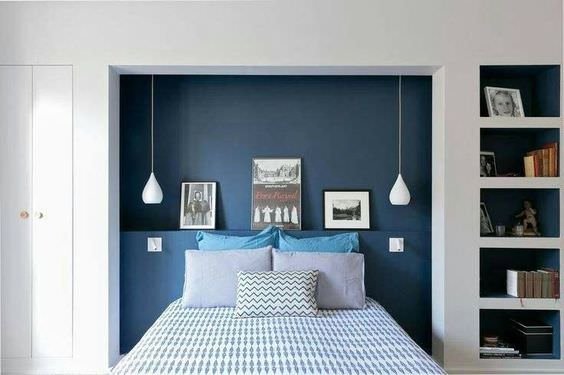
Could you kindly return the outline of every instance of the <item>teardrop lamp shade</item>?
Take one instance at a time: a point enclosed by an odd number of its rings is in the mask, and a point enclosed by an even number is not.
[[[163,193],[161,188],[158,182],[155,177],[154,173],[151,173],[149,178],[143,190],[142,195],[142,199],[145,204],[161,204],[163,197]]]
[[[401,174],[398,174],[397,179],[391,190],[389,195],[389,199],[392,205],[408,205],[411,198],[410,193],[403,179]]]

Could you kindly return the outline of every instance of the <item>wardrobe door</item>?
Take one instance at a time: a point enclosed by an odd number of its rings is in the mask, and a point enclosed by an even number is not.
[[[0,223],[1,327],[1,346],[3,358],[29,357],[31,353],[31,223],[31,135],[32,113],[32,76],[31,67],[0,66]]]
[[[33,140],[32,177],[33,182],[32,198],[33,202],[32,259],[32,357],[72,357],[72,338],[73,318],[72,309],[73,253],[72,248],[73,232],[72,207],[73,200],[72,177],[73,142],[72,131],[72,66],[39,66],[33,68]]]

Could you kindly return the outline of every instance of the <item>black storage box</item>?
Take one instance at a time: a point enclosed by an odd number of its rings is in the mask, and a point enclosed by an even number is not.
[[[515,343],[523,355],[531,357],[538,356],[547,356],[552,355],[553,351],[552,347],[553,341],[553,327],[550,325],[540,321],[523,319],[511,319],[512,331],[514,337]]]

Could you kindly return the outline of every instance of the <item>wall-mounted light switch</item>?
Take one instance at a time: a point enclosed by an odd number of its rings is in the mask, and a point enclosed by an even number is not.
[[[147,251],[150,252],[162,252],[162,238],[158,237],[148,237],[147,242]]]
[[[389,251],[392,252],[403,252],[404,250],[404,238],[389,238]]]

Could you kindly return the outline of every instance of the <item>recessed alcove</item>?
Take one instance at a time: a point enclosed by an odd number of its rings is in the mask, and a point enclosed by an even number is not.
[[[488,117],[488,112],[484,92],[484,88],[488,86],[519,89],[526,117],[560,117],[560,65],[481,65],[480,70],[480,116],[484,117]]]
[[[516,344],[511,327],[511,319],[538,321],[552,326],[553,330],[552,345],[552,353],[545,355],[523,355],[523,358],[546,359],[560,359],[560,310],[533,310],[489,309],[480,309],[479,318],[480,316],[480,339],[485,335],[494,335],[498,336],[509,344],[514,345]],[[511,361],[517,359],[507,359]]]
[[[505,225],[507,235],[511,235],[511,228],[521,220],[515,217],[518,214],[523,210],[523,201],[528,200],[532,203],[532,207],[537,211],[536,219],[538,224],[538,229],[542,237],[558,237],[560,234],[560,210],[559,212],[560,193],[558,189],[481,189],[480,194],[481,202],[485,203],[494,229],[496,225]]]
[[[517,174],[525,177],[523,157],[529,152],[540,149],[549,144],[556,142],[560,143],[560,130],[555,128],[482,128],[480,131],[480,151],[494,152],[495,156],[497,175],[501,176],[509,174]]]
[[[480,248],[480,297],[499,298],[510,297],[506,292],[506,270],[533,271],[543,268],[550,268],[558,271],[560,267],[560,262],[559,249],[527,249],[505,248]]]

